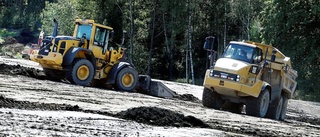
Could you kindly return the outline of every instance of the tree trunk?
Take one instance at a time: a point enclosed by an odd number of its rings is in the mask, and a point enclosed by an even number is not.
[[[150,74],[152,61],[153,47],[154,36],[155,24],[156,8],[156,0],[154,0],[154,7],[153,16],[152,27],[151,38],[150,49],[149,56],[148,65],[148,69],[147,73],[150,77],[151,72]]]
[[[250,10],[251,6],[251,0],[248,0],[249,4],[248,6],[248,10],[247,23],[247,30],[248,40],[250,40],[251,39],[250,34],[250,16],[251,8]]]
[[[190,57],[190,66],[191,70],[192,84],[195,84],[194,75],[192,54],[192,9],[190,8],[191,4],[191,2],[190,2],[191,0],[189,0],[188,3],[188,10],[189,14],[188,19],[188,43],[187,41],[188,45],[187,52],[189,51]],[[189,84],[189,76],[186,78],[188,78],[187,81]]]
[[[134,64],[133,63],[133,45],[134,31],[134,20],[133,15],[132,11],[133,13],[132,5],[133,7],[132,2],[132,0],[130,0],[130,18],[131,20],[130,27],[131,25],[130,30],[131,28],[130,35],[130,52],[129,56],[130,54],[129,59],[130,63]]]
[[[189,63],[188,65],[189,61],[188,53],[189,51],[189,39],[187,39],[186,50],[186,67],[185,65],[186,69],[186,81],[189,85]],[[188,37],[189,36],[188,29],[187,30],[186,36]]]
[[[224,16],[224,37],[223,50],[225,49],[227,41],[227,7],[226,9],[227,2],[225,2],[224,5],[224,11],[225,9],[224,13],[225,11]]]

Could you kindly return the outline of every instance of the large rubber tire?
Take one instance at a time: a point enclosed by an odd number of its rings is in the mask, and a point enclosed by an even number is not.
[[[135,69],[134,69],[131,67],[127,67],[120,70],[121,71],[117,74],[116,83],[116,88],[121,91],[133,91],[135,88],[137,84],[138,80],[138,74]]]
[[[283,105],[281,110],[281,114],[280,115],[279,120],[284,121],[284,120],[286,117],[287,108],[288,104],[288,97],[286,95],[282,95],[283,101]]]
[[[279,120],[281,113],[283,105],[283,98],[281,95],[281,97],[277,99],[272,103],[270,105],[268,109],[268,113],[267,111],[266,117],[277,120]]]
[[[70,81],[72,83],[83,86],[88,86],[92,80],[94,76],[94,70],[95,72],[93,65],[89,60],[85,59],[75,59],[72,64],[71,66],[68,70],[66,76],[69,82]]]
[[[220,110],[223,104],[223,101],[219,95],[219,94],[209,89],[205,88],[204,88],[203,92],[202,101],[204,107],[212,108],[215,109]]]
[[[248,99],[246,103],[246,114],[253,116],[260,117],[265,117],[266,114],[269,106],[270,98],[270,94],[268,89],[264,89],[260,94],[258,98],[251,97],[249,98]]]
[[[62,78],[63,80],[64,74],[62,71],[56,70],[51,69],[43,68],[43,72],[44,72],[47,78],[48,79],[54,81],[61,81]]]

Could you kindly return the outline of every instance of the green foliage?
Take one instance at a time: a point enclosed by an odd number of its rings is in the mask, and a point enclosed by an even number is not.
[[[1,36],[0,39],[0,44],[3,44],[5,41]]]
[[[320,98],[319,91],[320,87],[319,83],[320,71],[320,60],[319,56],[320,50],[318,46],[320,43],[320,11],[318,10],[320,2],[316,0],[311,0],[307,1],[301,0],[296,0],[295,2],[285,1],[271,1],[267,3],[269,5],[263,10],[264,18],[263,26],[267,26],[263,30],[263,38],[266,43],[270,43],[280,49],[285,55],[290,56],[292,60],[293,68],[297,70],[299,75],[298,80],[297,78],[298,84],[299,96],[304,99],[309,99]]]
[[[299,90],[297,91],[296,91],[294,99],[305,100],[320,102],[320,98],[318,97],[320,97],[320,93],[318,92],[310,92],[310,93],[303,91]]]
[[[9,31],[5,28],[4,28],[0,30],[0,37],[6,37],[11,36],[12,37],[17,35],[18,34],[14,31]]]
[[[55,18],[58,22],[58,34],[61,35],[73,35],[74,26],[74,22],[76,18],[77,13],[75,9],[76,0],[58,0],[58,2],[54,3],[46,2],[46,6],[42,13],[44,16],[43,21],[42,19],[43,26],[42,26],[46,35],[51,35],[47,33],[53,32],[53,28],[54,24],[53,19]]]

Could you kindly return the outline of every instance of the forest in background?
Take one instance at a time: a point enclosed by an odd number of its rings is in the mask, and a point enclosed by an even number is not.
[[[113,27],[115,32],[115,40],[119,43],[122,36],[122,31],[127,31],[127,35],[125,45],[130,58],[135,65],[140,74],[148,74],[153,78],[201,85],[202,83],[206,68],[208,68],[208,56],[207,51],[203,50],[203,45],[207,36],[215,36],[217,41],[218,51],[218,55],[222,53],[229,41],[234,40],[247,40],[260,42],[272,45],[282,51],[286,56],[291,57],[293,66],[298,72],[298,87],[296,93],[296,98],[305,100],[320,101],[320,78],[320,55],[319,57],[320,50],[319,46],[320,42],[320,0],[89,0],[0,0],[0,36],[5,37],[9,30],[23,30],[23,32],[31,32],[36,39],[41,29],[45,31],[47,35],[51,35],[53,24],[53,18],[57,19],[59,23],[59,27],[58,31],[59,35],[73,35],[73,23],[76,18],[87,19],[94,19],[96,22]]]

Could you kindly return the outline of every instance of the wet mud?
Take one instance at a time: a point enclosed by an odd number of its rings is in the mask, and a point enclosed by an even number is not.
[[[132,108],[125,111],[119,112],[116,116],[124,119],[138,121],[136,122],[142,123],[159,126],[163,126],[184,127],[193,127],[210,128],[210,126],[206,124],[202,121],[200,119],[196,118],[193,116],[185,116],[182,114],[177,113],[173,111],[165,109],[153,107],[139,107],[135,108]]]

